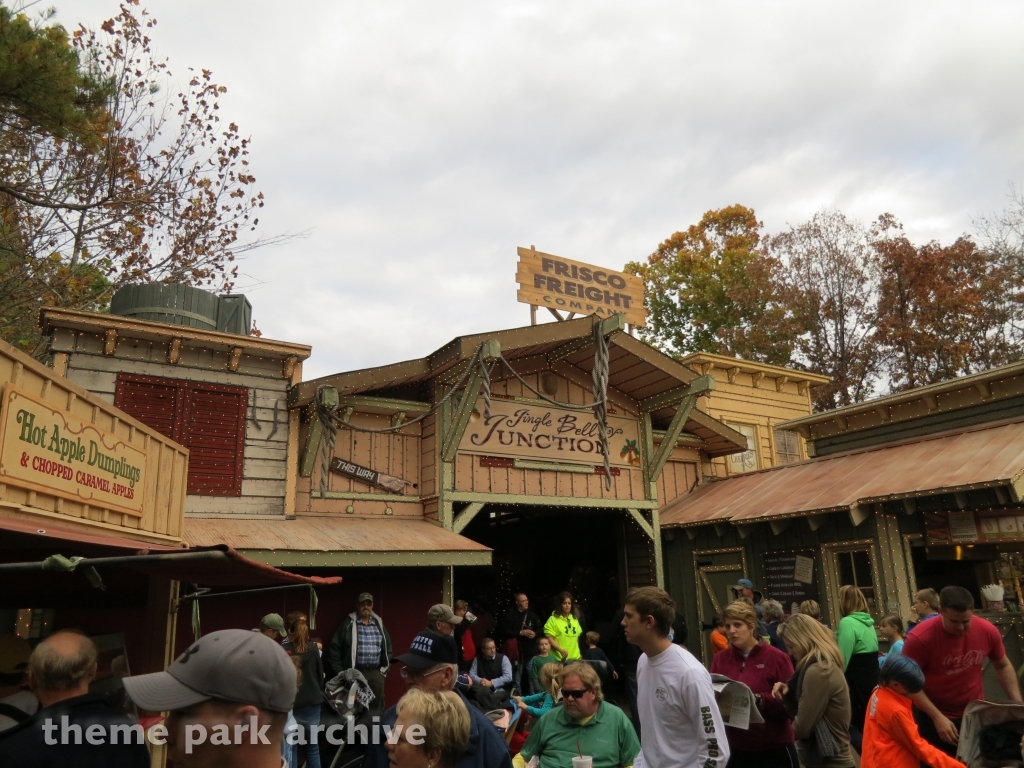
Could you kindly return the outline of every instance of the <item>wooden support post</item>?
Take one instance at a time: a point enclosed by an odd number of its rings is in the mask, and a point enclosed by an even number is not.
[[[855,504],[850,506],[849,511],[850,519],[853,526],[857,527],[869,518],[873,510],[870,506]]]
[[[538,309],[537,305],[530,305],[531,315],[531,326],[537,325],[537,309]]]
[[[482,502],[470,503],[467,507],[466,507],[455,517],[452,528],[455,533],[461,533],[465,528],[486,505]]]
[[[300,466],[300,476],[305,477],[310,477],[319,454],[324,432],[324,427],[315,410],[315,406],[311,406],[311,416],[305,443],[303,448]],[[320,392],[320,400],[322,405],[329,408],[335,407],[338,402],[338,391],[333,387],[324,387]]]
[[[460,442],[468,425],[472,413],[476,406],[477,396],[483,382],[483,374],[479,367],[475,367],[470,373],[462,398],[455,408],[450,424],[444,436],[442,458],[443,462],[454,462]],[[499,358],[501,353],[500,344],[497,340],[491,339],[484,342],[481,356],[485,363],[489,363]]]
[[[756,529],[756,524],[749,523],[747,524],[735,524],[738,534],[741,539],[747,539]]]
[[[696,403],[697,395],[690,395],[681,401],[661,443],[653,458],[648,465],[645,483],[656,484],[673,450],[687,420]]]
[[[819,530],[828,518],[828,514],[819,514],[815,515],[811,515],[806,518],[810,529],[813,532]]]
[[[640,511],[636,509],[628,508],[627,511],[630,515],[637,523],[652,542],[654,541],[654,530],[651,524],[646,519]]]
[[[660,518],[659,509],[655,508],[651,511],[652,519],[652,529],[654,534],[654,538],[653,542],[655,557],[656,585],[660,588],[665,589],[665,581]]]
[[[441,602],[450,606],[454,603],[454,575],[452,566],[446,566],[442,568],[442,589]]]
[[[653,436],[653,429],[650,412],[641,412],[639,437],[641,454],[641,467],[645,497],[649,501],[657,501],[657,484],[649,481],[651,463],[654,457]]]

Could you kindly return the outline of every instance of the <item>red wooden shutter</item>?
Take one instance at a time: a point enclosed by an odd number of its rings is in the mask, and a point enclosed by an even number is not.
[[[181,385],[185,382],[119,373],[115,397],[115,406],[169,438],[183,444],[185,390]]]
[[[245,427],[248,391],[244,388],[210,385],[190,385],[187,405],[188,445],[190,452],[188,483],[188,493],[200,495],[227,495],[240,496],[244,453]]]
[[[190,452],[187,494],[241,496],[248,389],[244,388],[122,373],[118,374],[115,405],[154,429],[187,447]]]

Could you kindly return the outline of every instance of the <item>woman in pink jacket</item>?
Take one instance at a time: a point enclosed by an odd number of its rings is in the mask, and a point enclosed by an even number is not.
[[[792,728],[782,702],[772,697],[771,693],[775,683],[788,681],[795,671],[788,655],[766,643],[759,641],[755,635],[757,616],[753,608],[743,602],[730,603],[723,611],[724,627],[729,640],[729,646],[714,656],[710,671],[743,683],[755,694],[758,710],[766,722],[762,724],[751,723],[747,730],[730,727],[726,728],[730,749],[730,757],[727,768],[797,768],[798,764]]]

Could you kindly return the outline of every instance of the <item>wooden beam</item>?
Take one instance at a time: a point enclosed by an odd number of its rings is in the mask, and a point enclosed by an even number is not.
[[[641,512],[637,509],[628,508],[627,511],[630,515],[637,523],[652,542],[654,541],[654,531],[650,523],[646,519]]]
[[[324,426],[314,409],[309,422],[309,427],[300,460],[300,477],[310,477],[319,454],[324,434]],[[337,407],[338,392],[332,387],[324,387],[320,392],[320,401],[323,406],[330,408]]]
[[[426,413],[431,409],[431,405],[426,402],[360,395],[345,395],[338,398],[339,407],[352,407],[356,412],[367,413],[374,413],[384,415],[402,412],[409,414],[419,414]]]
[[[649,412],[656,411],[682,401],[689,396],[702,396],[716,389],[715,379],[709,375],[693,379],[686,384],[671,389],[640,401],[639,405],[641,410]]]
[[[816,515],[809,515],[806,519],[808,523],[810,530],[814,532],[820,529],[828,519],[828,514],[818,514]]]
[[[718,537],[724,537],[728,530],[729,526],[724,523],[717,523],[713,526]]]
[[[548,310],[555,318],[559,322],[565,322],[566,320],[561,315],[558,311],[551,307],[546,307]]]
[[[913,515],[916,510],[916,498],[903,498],[902,501],[905,513],[908,515]]]
[[[478,394],[483,383],[484,375],[478,366],[471,371],[461,399],[455,408],[453,414],[451,424],[444,436],[442,452],[442,460],[446,462],[454,462],[460,442],[468,425],[472,413],[475,408]],[[501,354],[500,344],[495,340],[491,339],[484,342],[481,351],[481,357],[485,363],[489,363],[499,358]]]
[[[857,527],[869,518],[873,512],[873,508],[869,505],[863,505],[855,504],[850,506],[849,511],[850,519],[853,526]]]
[[[734,524],[738,534],[741,539],[747,539],[756,529],[758,524],[752,523],[748,523],[744,524]]]
[[[1010,503],[1010,499],[1006,487],[1002,486],[995,486],[994,490],[997,500],[1000,505],[1006,505]]]
[[[450,502],[471,502],[480,501],[497,505],[521,505],[583,509],[607,509],[622,510],[624,503],[628,503],[634,508],[643,510],[657,508],[658,504],[657,500],[642,500],[634,499],[627,502],[621,499],[608,498],[533,495],[519,494],[486,493],[469,491],[453,491],[444,493],[445,499]]]
[[[688,539],[692,541],[696,539],[696,535],[697,533],[695,528],[691,527],[685,527],[684,531]]]
[[[788,518],[786,519],[769,521],[770,527],[774,535],[778,535],[790,527],[794,519],[795,518]]]
[[[452,530],[456,533],[461,533],[465,528],[485,506],[485,502],[475,502],[470,504],[457,514],[454,520]]]
[[[694,394],[681,400],[663,439],[651,461],[648,462],[646,483],[656,483],[665,466],[668,459],[675,447],[676,443],[691,412],[696,403],[698,395]]]
[[[953,494],[955,501],[957,505],[960,510],[964,510],[968,505],[968,498],[966,492],[958,491]]]

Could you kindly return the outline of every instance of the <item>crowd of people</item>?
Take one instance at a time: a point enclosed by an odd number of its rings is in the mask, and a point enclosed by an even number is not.
[[[149,766],[149,744],[165,746],[170,766],[321,767],[321,747],[362,747],[343,765],[370,768],[654,768],[854,768],[912,768],[919,764],[952,768],[965,705],[983,697],[981,670],[988,658],[1008,699],[1021,702],[1020,688],[996,627],[975,615],[971,592],[956,586],[918,592],[913,608],[920,619],[905,629],[899,616],[884,616],[876,627],[863,592],[848,584],[839,593],[840,618],[834,630],[822,622],[819,605],[809,600],[788,615],[777,601],[762,599],[745,578],[734,601],[723,609],[710,638],[715,652],[708,670],[685,648],[686,633],[669,593],[653,586],[629,590],[617,620],[628,652],[608,655],[596,630],[586,631],[572,594],[560,593],[551,614],[542,621],[521,592],[503,620],[486,622],[487,635],[471,632],[475,617],[466,601],[434,605],[405,653],[395,655],[384,621],[374,610],[373,595],[364,592],[327,645],[326,658],[333,679],[326,680],[323,646],[311,637],[305,613],[263,616],[256,630],[228,629],[200,637],[163,672],[123,678],[125,696],[143,717],[147,729],[109,698],[88,693],[99,659],[94,643],[76,631],[62,630],[39,642],[26,661],[23,683],[37,705],[0,734],[0,766]],[[743,683],[757,712],[746,728],[726,726],[734,712],[719,707],[712,675]],[[384,680],[395,663],[408,692],[386,709]],[[320,721],[327,700],[361,715],[360,723]],[[625,682],[624,707],[607,699],[609,684]],[[887,653],[879,653],[878,634],[889,642]]]

